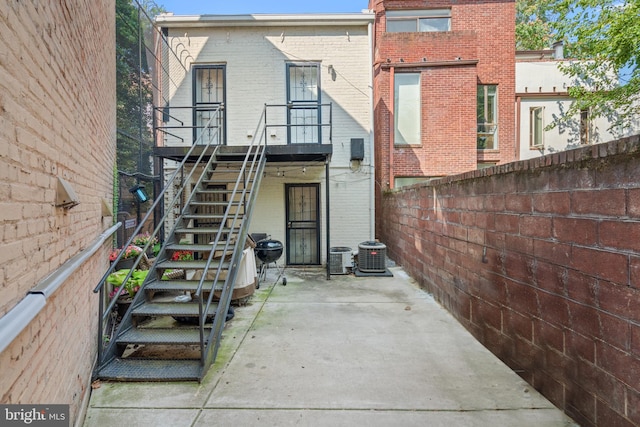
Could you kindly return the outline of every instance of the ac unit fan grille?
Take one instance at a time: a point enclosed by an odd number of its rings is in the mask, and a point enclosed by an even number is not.
[[[351,248],[345,247],[330,248],[329,260],[330,262],[329,274],[348,274],[347,267],[352,267],[351,252]]]
[[[378,242],[364,242],[359,245],[358,260],[358,269],[363,272],[386,272],[386,245]]]

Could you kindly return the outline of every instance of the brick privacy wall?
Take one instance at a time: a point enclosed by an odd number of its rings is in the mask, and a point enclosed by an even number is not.
[[[4,315],[23,299],[29,290],[94,241],[113,221],[100,215],[102,199],[111,205],[115,154],[115,4],[114,0],[22,1],[0,1],[0,179],[3,183],[0,189],[0,316]],[[48,299],[45,307],[22,333],[0,355],[0,399],[1,403],[70,404],[72,423],[77,417],[88,392],[87,388],[96,351],[97,315],[98,297],[91,291],[107,267],[108,244],[89,260]],[[77,194],[81,204],[69,210],[54,207],[58,176],[68,181]]]
[[[400,264],[479,340],[538,390],[583,426],[640,426],[640,223],[640,135],[609,143],[591,146],[444,178],[430,185],[417,185],[385,194],[380,215],[384,222],[379,238],[388,246],[388,255]]]

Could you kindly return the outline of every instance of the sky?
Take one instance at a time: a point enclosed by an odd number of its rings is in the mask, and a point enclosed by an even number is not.
[[[279,13],[334,13],[357,12],[368,8],[368,0],[320,0],[314,1],[300,0],[187,0],[154,0],[158,5],[162,6],[169,12],[180,15],[223,14]]]

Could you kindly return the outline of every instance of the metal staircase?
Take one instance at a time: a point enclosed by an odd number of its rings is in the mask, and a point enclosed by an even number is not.
[[[224,147],[211,145],[199,146],[201,154],[194,163],[187,164],[186,158],[193,155],[195,144],[165,186],[163,191],[149,211],[153,210],[163,197],[170,197],[164,192],[189,171],[187,178],[182,180],[169,206],[173,206],[180,200],[184,200],[184,206],[176,217],[155,260],[151,266],[144,282],[117,326],[113,326],[116,296],[110,300],[106,295],[104,282],[114,266],[107,271],[94,291],[100,291],[100,319],[98,343],[99,351],[94,377],[102,379],[126,381],[158,381],[201,380],[216,357],[230,304],[234,284],[245,246],[252,209],[264,171],[266,161],[264,144],[255,142],[240,154],[237,150],[225,152]],[[164,221],[154,229],[154,236],[161,231]],[[192,254],[186,259],[177,259],[176,254]],[[196,171],[201,171],[199,177],[194,180]],[[187,188],[195,181],[193,189]]]

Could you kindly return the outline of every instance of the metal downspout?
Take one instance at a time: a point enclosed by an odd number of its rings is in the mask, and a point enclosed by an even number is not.
[[[369,226],[370,230],[369,240],[375,240],[375,155],[375,137],[374,114],[373,74],[373,46],[373,42],[374,38],[372,33],[373,29],[373,23],[368,23],[369,51],[369,87],[370,105],[369,109],[370,121],[369,123],[370,161],[369,169],[370,173],[370,222]]]
[[[329,160],[327,159],[325,163],[325,169],[326,205],[326,269],[326,274],[327,280],[330,280],[330,185]]]

